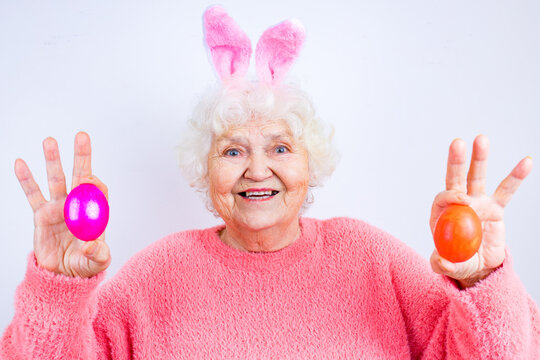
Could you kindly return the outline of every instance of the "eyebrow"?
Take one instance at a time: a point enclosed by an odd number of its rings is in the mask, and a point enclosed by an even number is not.
[[[233,136],[231,137],[222,137],[216,140],[219,144],[224,142],[231,143],[238,143],[244,145],[248,144],[246,137],[242,136]],[[265,135],[265,138],[272,140],[287,140],[291,141],[292,140],[292,136],[288,135],[278,134],[267,134],[269,135]]]
[[[240,136],[235,136],[231,137],[221,137],[215,142],[220,143],[239,143],[244,145],[248,143],[247,142],[245,138]]]
[[[273,140],[280,140],[278,139],[292,140],[293,138],[293,137],[289,135],[275,134],[270,134],[270,136],[267,136]]]

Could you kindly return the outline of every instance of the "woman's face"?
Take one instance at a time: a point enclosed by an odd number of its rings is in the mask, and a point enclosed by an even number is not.
[[[213,141],[208,158],[209,191],[214,207],[227,225],[252,231],[262,230],[274,226],[284,225],[297,217],[307,193],[309,181],[308,156],[306,149],[294,139],[285,121],[251,121],[244,125],[233,127]]]

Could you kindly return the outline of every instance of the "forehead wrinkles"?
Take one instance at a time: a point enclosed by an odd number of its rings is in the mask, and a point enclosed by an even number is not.
[[[283,122],[271,122],[266,124],[254,123],[248,123],[241,126],[232,128],[227,131],[216,139],[217,143],[227,142],[249,143],[249,140],[254,138],[261,137],[266,140],[287,139],[294,141],[292,133],[287,125]]]

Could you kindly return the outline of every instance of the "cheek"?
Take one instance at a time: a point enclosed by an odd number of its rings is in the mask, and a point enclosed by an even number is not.
[[[234,199],[234,197],[231,192],[238,178],[235,171],[229,166],[224,165],[220,162],[216,162],[209,167],[209,195],[214,207],[222,218],[230,218]]]
[[[288,190],[292,192],[307,192],[308,187],[309,183],[309,170],[307,164],[302,163],[294,164],[294,166],[288,166],[284,169],[283,176],[284,182]]]
[[[224,164],[218,161],[209,167],[209,173],[210,189],[212,193],[217,194],[225,194],[230,193],[232,189],[238,180],[242,173],[238,166],[232,166],[229,164]]]

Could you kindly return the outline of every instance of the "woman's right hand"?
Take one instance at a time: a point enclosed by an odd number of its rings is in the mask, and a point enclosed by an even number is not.
[[[34,213],[34,250],[38,265],[47,270],[68,276],[86,278],[91,277],[103,271],[110,265],[111,259],[109,247],[105,242],[104,234],[94,241],[87,242],[75,238],[68,229],[65,223],[63,209],[67,196],[65,176],[62,167],[59,154],[58,145],[55,139],[49,137],[43,141],[43,146],[45,158],[50,195],[50,201],[45,199],[39,187],[36,183],[26,163],[21,159],[15,160],[15,173],[25,193]],[[75,147],[72,188],[82,183],[90,183],[96,185],[105,195],[108,200],[108,190],[104,183],[91,174],[91,147],[89,135],[84,132],[79,132],[75,138]]]

